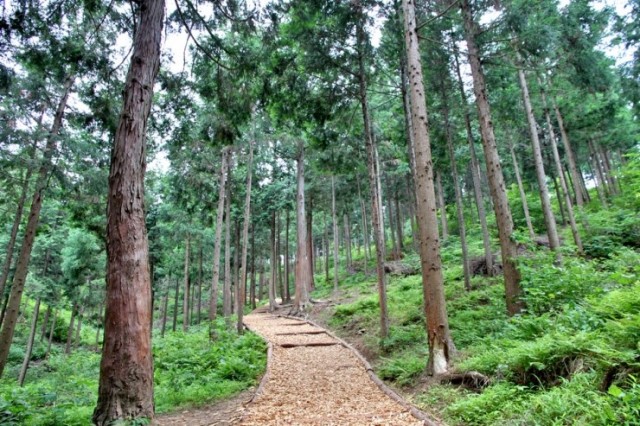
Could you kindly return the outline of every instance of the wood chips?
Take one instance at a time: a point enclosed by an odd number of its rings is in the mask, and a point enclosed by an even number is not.
[[[248,406],[239,424],[246,426],[265,425],[423,425],[422,421],[412,416],[409,409],[390,398],[371,380],[363,363],[348,349],[327,333],[319,333],[322,329],[303,322],[262,313],[255,313],[245,317],[244,321],[248,328],[262,336],[273,345],[267,374],[258,393]]]

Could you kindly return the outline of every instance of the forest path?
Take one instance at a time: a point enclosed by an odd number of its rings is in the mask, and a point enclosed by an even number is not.
[[[413,425],[433,424],[425,415],[404,402],[387,387],[383,392],[378,378],[372,378],[371,367],[349,346],[326,330],[304,320],[278,316],[265,312],[256,311],[244,318],[246,327],[268,340],[270,348],[267,372],[252,402],[248,404],[239,424],[244,426],[265,425]]]

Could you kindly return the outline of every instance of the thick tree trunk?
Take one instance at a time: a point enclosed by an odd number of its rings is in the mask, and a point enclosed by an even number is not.
[[[332,213],[333,235],[333,274],[334,292],[338,290],[339,282],[339,278],[338,274],[339,268],[339,229],[337,217],[336,201],[335,184],[335,177],[333,174],[331,177],[332,199]]]
[[[532,240],[535,238],[535,232],[532,223],[525,191],[521,177],[518,163],[514,148],[509,135],[509,148],[511,155],[514,170],[517,184],[519,191],[522,206],[529,235]]]
[[[416,165],[416,189],[417,209],[420,238],[420,251],[424,304],[429,350],[429,358],[427,368],[429,374],[443,374],[448,370],[450,357],[455,349],[450,335],[444,293],[444,284],[441,262],[436,210],[433,166],[429,135],[429,127],[418,40],[418,31],[416,22],[414,0],[403,0],[405,43],[407,54],[410,88],[413,138],[415,143]]]
[[[538,127],[533,112],[526,78],[524,70],[518,64],[518,76],[522,94],[525,112],[529,126],[534,162],[540,197],[547,234],[549,241],[549,248],[555,252],[559,247],[559,239],[556,226],[556,221],[551,206],[548,188],[546,181],[546,176],[538,133]]]
[[[213,268],[213,272],[209,308],[209,320],[215,320],[217,313],[218,290],[220,275],[220,263],[222,230],[225,207],[227,172],[229,163],[230,151],[230,147],[225,147],[222,151],[222,155],[219,185],[219,196],[217,210],[214,251]]]
[[[152,102],[154,81],[159,68],[160,46],[165,5],[164,0],[141,0],[139,25],[135,35],[132,59],[124,89],[124,106],[116,133],[109,180],[109,191],[107,237],[107,250],[108,254],[105,335],[101,365],[98,401],[92,420],[99,426],[109,424],[119,419],[153,418],[154,412],[153,395],[153,360],[151,350],[151,287],[144,205],[145,141],[146,125]]]
[[[306,309],[310,301],[309,290],[311,285],[310,276],[312,272],[309,257],[307,241],[311,236],[307,234],[307,229],[305,209],[304,176],[304,149],[301,143],[299,149],[299,154],[297,160],[297,204],[296,208],[297,228],[297,246],[295,276],[295,288],[294,311],[301,312]]]
[[[184,281],[183,304],[183,322],[182,326],[183,332],[187,331],[189,323],[189,303],[191,290],[190,285],[190,234],[187,234],[185,253],[184,270]]]
[[[48,136],[44,152],[44,157],[39,170],[21,249],[17,259],[11,290],[8,296],[6,307],[3,311],[2,326],[0,333],[0,377],[2,377],[13,338],[19,313],[19,309],[26,279],[32,250],[39,223],[40,216],[45,190],[48,185],[48,180],[52,157],[56,149],[57,136],[62,126],[64,114],[74,78],[70,77],[65,82],[62,95],[58,104],[51,129]]]
[[[490,276],[494,276],[493,257],[490,241],[490,237],[488,229],[486,213],[482,191],[480,175],[480,168],[478,159],[476,153],[475,146],[471,124],[471,118],[460,69],[457,49],[454,45],[454,56],[458,87],[464,108],[465,126],[471,161],[471,172],[476,206],[478,214],[478,219],[480,223],[483,240],[484,255],[488,273]]]
[[[27,341],[27,345],[23,362],[19,375],[18,382],[21,387],[23,386],[29,365],[36,333],[40,304],[41,300],[38,298],[34,307],[29,336]]]
[[[223,317],[228,321],[232,313],[231,288],[232,275],[231,260],[232,255],[231,248],[231,221],[230,206],[231,192],[230,183],[226,186],[225,207],[225,248],[223,294]]]
[[[437,194],[439,204],[440,212],[441,227],[442,239],[445,240],[447,239],[449,234],[448,229],[448,224],[446,208],[442,183],[441,178],[441,174],[439,170],[435,172],[436,176],[436,180]]]
[[[51,349],[53,337],[54,336],[57,320],[59,310],[55,308],[54,313],[53,320],[50,326],[48,339],[46,352],[45,353],[45,359],[47,359]]]
[[[251,201],[252,179],[253,157],[253,142],[249,142],[249,157],[247,167],[246,189],[244,216],[244,220],[242,234],[242,250],[240,280],[237,286],[237,295],[236,299],[237,303],[237,333],[243,334],[243,316],[245,297],[247,277],[248,239],[249,227],[251,220]]]
[[[372,225],[376,255],[376,263],[380,312],[380,339],[386,339],[389,333],[389,321],[386,289],[387,283],[384,269],[385,255],[385,244],[383,224],[381,191],[379,181],[379,167],[373,132],[371,128],[371,121],[368,103],[367,84],[363,51],[366,39],[364,27],[364,14],[359,4],[360,9],[358,10],[359,20],[356,26],[356,43],[358,47],[358,64],[359,98],[362,111],[368,170],[372,207]]]
[[[517,249],[516,242],[512,239],[513,223],[497,148],[494,133],[484,76],[480,60],[479,51],[476,41],[477,31],[469,0],[461,0],[460,5],[464,23],[464,28],[468,51],[469,62],[471,67],[479,119],[487,168],[487,175],[491,192],[499,235],[503,264],[507,310],[510,315],[518,314],[524,306],[521,300],[522,290],[520,284],[521,276],[516,265]]]

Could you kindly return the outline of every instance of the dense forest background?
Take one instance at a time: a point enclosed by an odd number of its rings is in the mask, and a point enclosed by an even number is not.
[[[0,18],[0,252],[0,424],[105,424],[118,419],[148,418],[157,413],[224,398],[255,383],[265,367],[265,345],[255,334],[243,333],[242,315],[263,304],[297,315],[312,315],[351,341],[372,361],[379,375],[411,396],[413,402],[451,424],[638,424],[640,420],[640,11],[640,1],[539,0],[376,1],[372,0],[174,1],[26,0],[3,3]],[[145,363],[148,372],[125,398],[108,380],[118,338]],[[106,407],[118,398],[129,401],[131,410],[113,414]]]

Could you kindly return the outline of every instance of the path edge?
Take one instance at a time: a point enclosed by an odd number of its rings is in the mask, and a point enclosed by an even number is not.
[[[423,421],[425,426],[442,426],[442,423],[436,420],[429,414],[419,409],[405,400],[394,390],[387,385],[376,375],[372,366],[358,350],[347,342],[325,327],[316,323],[308,318],[303,318],[287,315],[277,314],[272,315],[287,319],[305,322],[311,325],[323,329],[330,336],[335,339],[343,346],[351,351],[363,364],[370,378],[380,389],[383,392],[399,404],[404,408],[409,410],[412,415],[419,420]]]

